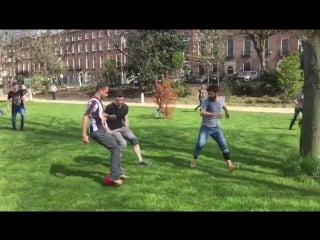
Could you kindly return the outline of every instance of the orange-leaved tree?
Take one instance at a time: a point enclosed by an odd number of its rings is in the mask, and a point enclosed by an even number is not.
[[[172,86],[170,78],[168,74],[166,76],[161,83],[157,82],[155,83],[155,87],[153,97],[153,101],[158,105],[158,109],[160,116],[164,116],[166,118],[172,118],[173,116],[174,108],[175,110],[174,104],[177,98],[178,94],[176,90],[172,88]]]

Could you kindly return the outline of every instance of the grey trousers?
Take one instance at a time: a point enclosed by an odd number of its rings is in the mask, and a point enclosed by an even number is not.
[[[91,133],[91,137],[98,143],[108,149],[111,154],[110,165],[110,180],[114,181],[119,179],[119,178],[123,173],[121,167],[121,163],[120,156],[123,147],[118,143],[114,135],[105,131],[103,128],[99,130]]]
[[[122,127],[117,129],[112,130],[112,134],[113,134],[120,145],[124,148],[128,147],[127,146],[127,141],[131,142],[134,145],[138,144],[138,142],[137,138],[134,134],[130,128],[126,127]]]

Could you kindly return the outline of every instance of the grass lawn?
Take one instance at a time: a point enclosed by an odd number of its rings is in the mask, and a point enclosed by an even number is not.
[[[320,211],[320,183],[315,179],[306,177],[300,178],[285,176],[281,173],[282,161],[298,155],[299,133],[297,126],[293,131],[288,130],[291,115],[283,114],[257,113],[231,112],[231,120],[222,120],[222,127],[229,145],[234,163],[241,165],[239,170],[229,173],[217,145],[211,138],[203,150],[196,169],[190,169],[190,163],[200,124],[199,114],[189,109],[176,109],[172,120],[156,119],[151,115],[154,108],[131,107],[129,112],[130,126],[139,138],[144,158],[153,162],[152,167],[142,167],[137,165],[137,161],[130,144],[123,155],[122,166],[129,177],[123,185],[118,187],[104,186],[104,175],[109,171],[109,152],[93,141],[86,145],[82,144],[80,123],[86,105],[35,103],[28,104],[25,132],[11,130],[10,113],[0,117],[0,211],[297,211]],[[5,102],[0,107],[4,110]],[[16,120],[20,121],[19,114]]]

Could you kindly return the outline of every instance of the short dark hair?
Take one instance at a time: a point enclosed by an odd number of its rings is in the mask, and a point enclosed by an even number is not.
[[[116,97],[124,97],[124,92],[122,90],[118,90],[116,93]]]
[[[108,87],[108,84],[105,82],[99,82],[96,86],[96,91],[100,90],[100,89]]]
[[[219,92],[219,88],[218,85],[214,84],[210,85],[207,87],[207,92],[215,92],[215,93]]]

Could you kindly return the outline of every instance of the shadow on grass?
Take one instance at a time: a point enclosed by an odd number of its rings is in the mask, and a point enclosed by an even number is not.
[[[73,159],[76,163],[78,163],[88,165],[102,165],[106,167],[110,166],[109,165],[108,162],[110,157],[107,154],[106,158],[103,158],[95,156],[78,156]]]
[[[181,112],[192,112],[195,113],[200,111],[196,111],[193,109],[183,109],[185,110],[181,110]]]
[[[67,166],[60,164],[52,164],[49,172],[50,172],[51,175],[58,177],[65,178],[63,177],[74,176],[83,177],[91,179],[100,184],[103,186],[104,186],[104,179],[105,173],[102,172],[92,171],[81,170],[68,168]]]

